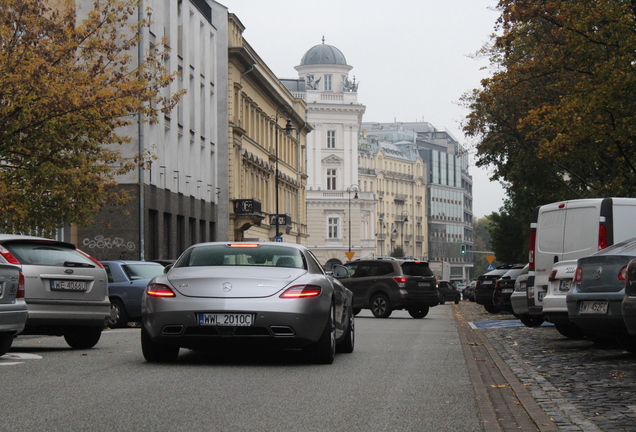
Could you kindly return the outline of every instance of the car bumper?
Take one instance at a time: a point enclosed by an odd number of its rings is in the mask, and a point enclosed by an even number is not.
[[[475,297],[476,303],[480,304],[481,305],[493,305],[493,290],[486,290],[480,289],[482,290],[476,290],[475,293]]]
[[[0,332],[6,332],[19,333],[24,329],[28,315],[28,311],[25,302],[17,300],[15,303],[6,305],[0,305]]]
[[[56,301],[32,299],[27,299],[28,318],[26,325],[26,329],[37,327],[58,326],[104,326],[110,315],[110,301],[106,298],[101,301],[87,301],[83,302],[69,301]]]
[[[624,295],[623,293],[593,293],[595,294],[586,293],[586,296],[576,295],[567,295],[567,305],[569,322],[586,331],[597,334],[620,335],[627,334],[627,328],[623,319],[621,306]],[[608,301],[607,313],[603,314],[580,313],[580,304],[585,301]]]
[[[543,313],[548,321],[554,324],[569,324],[568,311],[565,294],[554,294],[549,292],[543,299]]]
[[[324,330],[332,301],[326,297],[311,299],[201,299],[181,298],[149,299],[142,305],[142,323],[152,340],[166,344],[195,349],[212,348],[219,345],[235,345],[283,347],[301,347],[318,341]],[[215,326],[199,324],[199,313],[253,313],[253,321],[251,326]],[[285,302],[285,309],[281,308],[281,302]]]
[[[514,313],[518,315],[524,315],[529,313],[528,310],[527,293],[524,291],[516,291],[512,293],[510,299],[511,305]]]

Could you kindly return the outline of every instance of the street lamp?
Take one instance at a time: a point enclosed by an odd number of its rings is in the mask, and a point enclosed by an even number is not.
[[[385,228],[387,228],[387,226],[385,223],[381,222],[380,225],[380,256],[383,256],[383,247],[385,239],[383,233]]]
[[[275,220],[275,241],[280,236],[279,227],[280,222],[279,221],[279,142],[278,119],[283,116],[287,117],[287,120],[285,128],[285,132],[287,136],[292,136],[293,126],[291,122],[292,108],[288,105],[284,104],[279,107],[276,112],[275,123],[275,213],[276,211]]]
[[[407,211],[403,211],[401,215],[402,216],[401,223],[401,243],[402,251],[406,257],[406,253],[404,247],[404,239],[403,241],[404,235],[404,223],[408,221],[408,217],[409,213]]]
[[[351,191],[355,192],[354,197],[354,199],[358,199],[358,195],[359,187],[357,184],[352,184],[354,185],[350,185],[347,189],[348,195],[349,215],[348,228],[349,246],[348,251],[351,252],[351,239],[352,235],[351,232]]]

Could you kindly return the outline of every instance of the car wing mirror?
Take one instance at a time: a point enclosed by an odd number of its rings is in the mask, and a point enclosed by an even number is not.
[[[332,269],[334,277],[339,279],[342,278],[346,278],[348,275],[348,271],[346,267],[339,265],[335,265]]]

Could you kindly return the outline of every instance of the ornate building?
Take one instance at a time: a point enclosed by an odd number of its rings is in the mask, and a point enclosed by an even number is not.
[[[306,137],[311,128],[305,120],[307,104],[301,99],[295,98],[278,79],[242,36],[245,28],[235,14],[229,14],[229,164],[229,194],[233,207],[230,217],[230,240],[273,241],[277,238],[281,241],[306,244],[307,226],[305,202],[306,173]]]
[[[314,129],[307,136],[307,181],[306,202],[308,218],[308,246],[328,268],[334,263],[341,263],[356,258],[372,255],[375,249],[374,228],[374,196],[370,190],[363,190],[359,185],[357,148],[361,121],[366,107],[358,102],[357,93],[358,84],[348,76],[351,69],[341,51],[333,46],[325,44],[324,42],[309,49],[295,68],[298,72],[300,79],[283,79],[282,81],[293,94],[307,103],[307,121]]]

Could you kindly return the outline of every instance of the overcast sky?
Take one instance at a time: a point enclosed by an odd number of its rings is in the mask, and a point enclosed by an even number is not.
[[[219,0],[231,13],[235,13],[246,28],[243,36],[278,78],[299,78],[295,69],[305,52],[322,41],[341,50],[352,69],[349,76],[359,82],[358,100],[366,106],[363,122],[404,122],[427,121],[437,128],[447,130],[473,153],[474,145],[462,134],[461,125],[468,111],[459,104],[462,94],[479,87],[480,80],[488,75],[487,61],[471,58],[489,39],[499,14],[494,10],[498,0],[348,0]],[[480,218],[500,209],[505,195],[499,182],[489,182],[487,171],[471,165],[470,172],[474,178],[473,200],[474,215]]]

